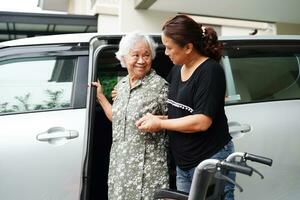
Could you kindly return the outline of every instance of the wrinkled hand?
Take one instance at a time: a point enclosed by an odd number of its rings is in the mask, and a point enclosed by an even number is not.
[[[99,79],[97,82],[93,82],[91,83],[92,85],[93,86],[97,88],[97,94],[102,93],[103,93],[103,89],[101,83],[100,84]]]
[[[157,116],[153,115],[149,113],[146,114],[146,115],[139,119],[136,123],[137,128],[142,131],[145,132],[156,132],[160,130],[161,128],[161,119]]]
[[[115,101],[117,97],[117,90],[113,89],[111,93],[112,100]]]
[[[99,81],[99,80],[96,82],[92,82],[91,85],[97,88],[97,96],[96,94],[98,103],[100,103],[99,100],[99,95],[105,95],[103,93],[103,89],[101,83]]]

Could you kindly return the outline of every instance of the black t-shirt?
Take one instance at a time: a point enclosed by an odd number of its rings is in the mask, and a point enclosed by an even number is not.
[[[167,80],[170,84],[168,98],[168,115],[169,119],[182,117],[195,114],[203,114],[212,118],[212,124],[208,130],[204,132],[188,133],[182,133],[174,131],[168,131],[171,150],[177,166],[184,170],[187,170],[197,166],[202,161],[209,158],[216,153],[231,140],[228,130],[227,118],[225,114],[224,107],[226,84],[224,72],[220,64],[212,59],[208,59],[196,69],[188,80],[184,81],[181,80],[181,70],[182,66],[174,66],[167,78]]]

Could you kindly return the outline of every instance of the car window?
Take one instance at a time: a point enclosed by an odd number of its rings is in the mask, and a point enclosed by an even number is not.
[[[111,101],[111,92],[114,88],[114,87],[120,79],[127,75],[127,71],[126,69],[121,67],[119,60],[116,58],[115,54],[118,49],[117,46],[112,45],[102,49],[99,53],[97,57],[96,65],[97,67],[97,79],[100,81],[103,88],[104,95],[105,95],[107,99]]]
[[[5,60],[0,62],[0,93],[1,97],[0,102],[0,114],[29,112],[53,109],[60,109],[70,107],[71,103],[74,68],[76,61],[75,57],[46,57],[32,58],[28,57],[23,59],[19,58],[15,59]]]
[[[293,48],[284,47],[270,47],[254,48],[253,46],[250,48],[234,48],[227,50],[227,54],[224,59],[225,60],[224,64],[226,69],[230,68],[232,77],[227,77],[227,79],[232,79],[234,88],[231,94],[235,93],[227,102],[227,104],[236,103],[247,103],[278,100],[295,99],[300,98],[299,59],[300,59],[299,55],[300,51]],[[226,84],[230,87],[229,83]]]

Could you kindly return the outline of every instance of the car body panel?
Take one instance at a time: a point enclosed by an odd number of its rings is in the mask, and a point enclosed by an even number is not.
[[[237,199],[250,199],[254,197],[258,199],[300,199],[299,186],[300,174],[297,172],[300,166],[299,151],[298,147],[300,146],[299,133],[298,131],[299,125],[298,119],[300,118],[299,108],[300,110],[300,100],[293,100],[291,101],[282,101],[258,103],[229,106],[226,107],[226,113],[230,122],[234,121],[243,124],[247,124],[251,127],[251,131],[244,133],[240,133],[234,136],[233,141],[235,145],[235,150],[238,151],[251,153],[268,157],[273,159],[273,164],[271,167],[250,162],[249,165],[253,167],[263,174],[265,178],[261,180],[259,175],[254,173],[252,177],[248,177],[244,175],[237,175],[237,181],[245,190],[241,193],[237,191],[235,192]]]
[[[250,37],[246,39],[237,38],[229,40],[224,40],[225,46],[225,56],[223,60],[223,64],[226,74],[228,99],[226,99],[226,104],[225,108],[236,151],[251,153],[267,157],[273,159],[273,164],[271,167],[249,162],[250,166],[252,166],[264,175],[265,179],[261,180],[259,176],[255,173],[251,178],[243,175],[237,175],[237,181],[245,190],[241,193],[237,191],[235,192],[237,199],[251,199],[254,197],[258,199],[299,199],[300,195],[299,190],[299,177],[297,170],[300,166],[300,162],[298,148],[300,146],[299,129],[300,127],[298,121],[300,115],[298,111],[300,107],[300,82],[299,78],[300,68],[299,58],[300,52],[300,40],[299,36],[264,36],[260,37]]]
[[[1,159],[0,170],[0,199],[24,199],[28,200],[39,199],[61,199],[72,200],[81,198],[82,175],[85,152],[85,145],[87,134],[86,128],[88,120],[86,107],[87,69],[87,48],[71,44],[28,45],[26,46],[13,46],[0,48],[0,78],[0,92],[2,97],[0,101],[0,155]]]
[[[85,122],[86,109],[78,109],[76,110],[68,110],[22,114],[1,116],[0,119],[0,138],[1,159],[0,172],[1,179],[0,188],[1,199],[22,199],[26,200],[39,199],[64,199],[66,200],[79,199],[81,185],[80,184],[83,159],[82,154],[83,140],[85,129]],[[59,127],[78,132],[78,137],[71,139],[59,138],[54,141],[41,141],[37,140],[37,135],[45,132],[54,127]]]

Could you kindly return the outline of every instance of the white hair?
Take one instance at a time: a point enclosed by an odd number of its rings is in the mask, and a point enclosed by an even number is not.
[[[151,55],[152,61],[155,57],[156,53],[155,51],[158,45],[156,44],[152,38],[147,35],[143,34],[139,32],[135,31],[127,34],[124,36],[122,38],[119,44],[119,49],[117,53],[116,51],[116,57],[120,62],[122,67],[127,68],[127,67],[124,62],[124,56],[128,55],[130,50],[139,42],[146,42],[149,46],[151,53]]]

